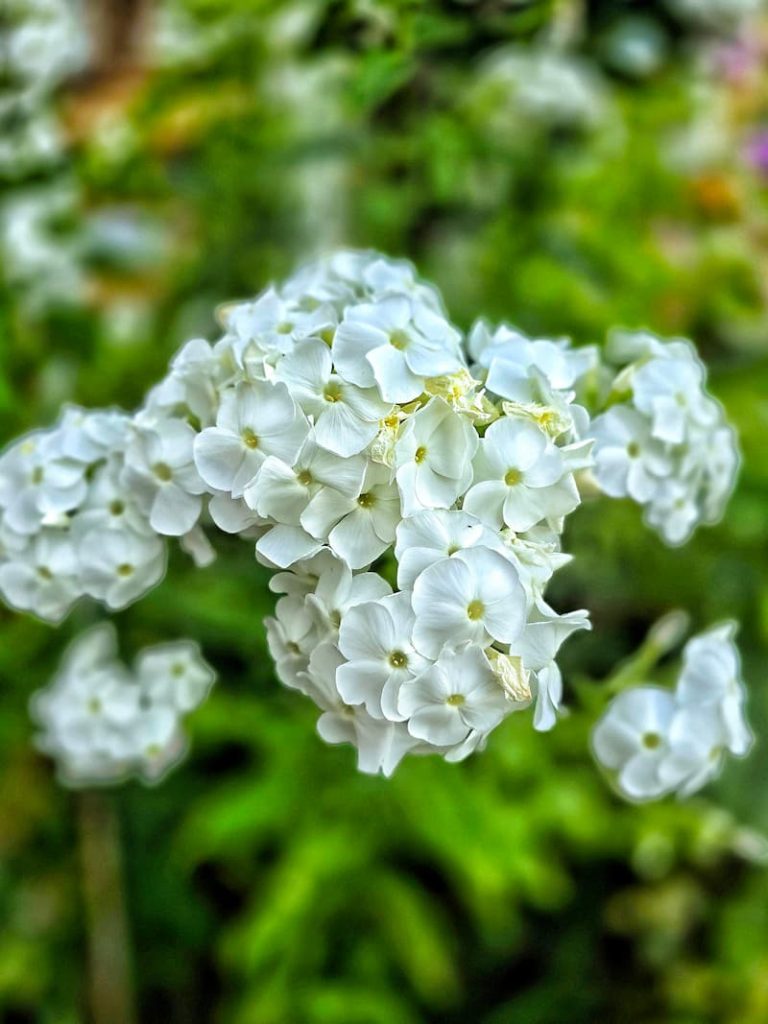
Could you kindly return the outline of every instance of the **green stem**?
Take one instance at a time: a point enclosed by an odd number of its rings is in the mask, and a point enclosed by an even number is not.
[[[112,795],[103,791],[85,790],[76,794],[83,896],[85,908],[88,948],[88,994],[92,1024],[137,1024],[133,986],[129,931],[124,894],[119,826]]]

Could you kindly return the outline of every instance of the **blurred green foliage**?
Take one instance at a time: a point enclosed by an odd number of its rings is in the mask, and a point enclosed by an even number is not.
[[[695,337],[712,369],[712,385],[740,430],[746,464],[724,523],[671,552],[643,528],[636,507],[608,501],[585,506],[574,517],[565,543],[578,557],[552,588],[555,606],[590,608],[595,632],[570,641],[563,658],[571,699],[581,684],[604,677],[636,648],[652,621],[672,608],[687,608],[696,629],[723,618],[738,618],[755,732],[768,732],[763,666],[768,624],[768,366],[766,344],[766,200],[763,182],[738,159],[743,133],[765,113],[756,99],[720,88],[733,144],[707,165],[680,167],[670,157],[674,136],[697,118],[701,38],[655,4],[634,5],[661,27],[667,45],[656,73],[640,79],[603,66],[611,122],[595,130],[531,121],[499,132],[491,98],[477,87],[486,54],[505,43],[532,49],[545,32],[558,39],[578,5],[582,27],[570,28],[572,46],[599,63],[603,39],[624,5],[505,2],[162,0],[149,17],[184,19],[174,45],[115,73],[63,83],[56,104],[70,142],[60,161],[7,193],[59,176],[78,185],[77,250],[87,285],[83,298],[28,306],[23,288],[4,285],[0,294],[0,428],[3,440],[54,418],[62,401],[133,407],[186,336],[215,333],[213,310],[222,300],[252,294],[307,256],[339,243],[406,255],[444,290],[452,316],[464,327],[480,313],[540,334],[596,342],[615,323]],[[314,732],[314,709],[273,679],[262,622],[272,605],[266,577],[243,545],[223,538],[215,566],[198,572],[177,556],[162,588],[116,618],[126,656],[142,645],[185,634],[197,638],[221,676],[217,690],[193,720],[192,756],[157,790],[128,786],[114,794],[121,821],[142,1024],[408,1024],[418,1022],[497,1024],[763,1024],[768,1018],[768,881],[759,863],[768,817],[764,744],[696,800],[638,808],[619,803],[587,758],[589,721],[575,712],[550,735],[535,734],[526,716],[512,716],[493,736],[486,753],[456,767],[431,759],[406,761],[391,781],[357,775],[352,750],[325,747]],[[49,765],[31,749],[26,700],[49,677],[65,643],[93,613],[84,608],[58,631],[0,609],[0,750],[0,1016],[11,1023],[76,1024],[85,1019],[84,934],[73,795],[56,788]],[[106,245],[98,218],[139,225],[135,234]]]

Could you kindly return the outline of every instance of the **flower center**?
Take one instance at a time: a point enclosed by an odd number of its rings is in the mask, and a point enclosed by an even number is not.
[[[464,695],[459,693],[454,693],[449,696],[446,700],[447,704],[453,707],[457,707],[463,705],[466,699]]]
[[[388,660],[391,667],[395,669],[402,669],[408,666],[408,658],[406,654],[398,649],[390,653]]]
[[[407,333],[402,330],[394,330],[389,337],[389,344],[394,348],[401,351],[407,348],[410,339]]]
[[[278,334],[285,335],[290,334],[295,326],[291,322],[285,321],[277,325],[276,331]]]
[[[94,697],[90,698],[87,704],[88,711],[93,714],[98,714],[101,710],[102,707],[101,702],[98,698]]]
[[[332,381],[325,385],[323,392],[323,397],[328,402],[334,403],[339,401],[342,396],[342,392],[341,385],[336,381]]]
[[[109,511],[111,515],[115,516],[119,516],[123,514],[125,510],[125,505],[121,500],[117,499],[111,502],[109,506]]]
[[[129,577],[135,572],[134,566],[128,563],[122,563],[117,568],[117,575],[124,578]]]
[[[642,738],[642,743],[645,748],[649,750],[655,750],[661,745],[661,738],[658,733],[650,731],[645,733]]]
[[[41,566],[37,568],[37,573],[40,578],[47,581],[53,579],[53,575],[50,570],[46,566]]]
[[[158,462],[151,468],[154,474],[161,482],[169,482],[172,478],[172,470],[165,462]]]
[[[330,327],[324,329],[319,332],[319,337],[327,346],[331,347],[334,339],[335,333],[335,329]]]
[[[303,486],[307,487],[313,482],[313,478],[311,472],[306,469],[300,471],[296,474],[298,483]]]
[[[370,492],[364,492],[357,498],[357,502],[360,507],[366,509],[372,508],[375,504],[375,496]]]
[[[505,475],[504,480],[506,485],[511,487],[520,483],[523,478],[522,472],[516,468],[510,468]]]
[[[175,662],[171,667],[171,675],[176,678],[179,678],[184,675],[185,671],[185,667],[183,663],[179,662]]]
[[[242,433],[242,439],[245,446],[252,450],[258,448],[259,440],[257,436],[250,428],[246,428]]]
[[[446,555],[451,556],[461,549],[458,544],[450,544],[447,549]]]
[[[427,448],[424,446],[419,446],[416,451],[414,455],[414,460],[417,464],[421,464],[424,460],[427,454]]]
[[[37,485],[43,482],[44,476],[44,471],[42,467],[38,466],[32,471],[31,480],[32,484]]]
[[[299,645],[294,641],[290,641],[286,643],[286,648],[288,652],[295,655],[299,655],[301,652]]]
[[[485,610],[483,602],[478,599],[471,601],[467,607],[467,616],[472,621],[479,621],[483,617]]]
[[[630,458],[637,458],[640,453],[640,445],[635,441],[631,441],[627,446],[627,453]]]

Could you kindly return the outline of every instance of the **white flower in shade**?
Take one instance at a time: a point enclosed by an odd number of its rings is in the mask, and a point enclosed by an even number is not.
[[[217,383],[219,364],[209,342],[203,339],[192,339],[185,344],[172,360],[169,372],[165,378],[151,390],[145,402],[145,409],[151,413],[163,417],[176,413],[193,416],[202,428],[210,426],[215,422],[219,401]]]
[[[617,786],[627,798],[639,801],[657,798],[672,788],[668,780],[661,772],[661,766],[670,753],[670,729],[678,708],[674,698],[670,692],[654,686],[641,686],[626,690],[613,699],[594,729],[592,736],[592,747],[596,758],[603,767],[614,773]]]
[[[302,673],[306,671],[310,655],[321,639],[315,620],[301,597],[290,595],[286,595],[277,601],[274,617],[265,619],[269,650],[275,663],[278,679],[286,686],[296,689],[302,689]]]
[[[166,568],[166,548],[161,538],[155,535],[143,535],[130,530],[103,529],[85,533],[78,538],[78,555],[80,563],[82,584],[85,593],[105,603],[109,608],[117,610],[127,606],[160,582]]]
[[[715,523],[719,521],[735,485],[740,459],[738,446],[734,430],[724,422],[724,417],[721,413],[722,420],[716,429],[709,433],[705,445],[694,444],[691,448],[698,449],[702,457],[703,471],[702,492],[700,497],[703,517],[706,522]]]
[[[570,466],[568,449],[557,448],[548,436],[534,424],[522,419],[505,418],[492,423],[482,440],[474,461],[474,482],[464,500],[464,509],[491,524],[498,525],[504,524],[516,531],[526,531],[543,520],[556,520],[577,508],[580,499]]]
[[[598,352],[595,346],[574,349],[567,339],[551,340],[530,338],[505,324],[499,326],[492,332],[486,321],[480,320],[473,327],[468,338],[468,347],[477,367],[485,370],[485,383],[488,390],[502,398],[523,404],[546,401],[551,397],[550,391],[571,392],[580,379],[597,366]]]
[[[313,592],[322,579],[339,579],[345,570],[349,572],[348,566],[327,548],[323,548],[314,556],[308,559],[299,561],[287,571],[274,573],[268,582],[269,589],[275,593],[304,597]]]
[[[676,698],[683,709],[705,709],[713,712],[721,724],[721,742],[732,754],[744,756],[752,746],[752,736],[744,716],[745,690],[741,677],[739,653],[733,639],[737,627],[732,623],[724,623],[690,640],[684,648],[682,671],[677,683]]]
[[[390,471],[385,467],[370,463],[366,473],[361,493],[357,498],[349,498],[329,488],[324,489],[314,497],[301,517],[302,526],[314,537],[323,540],[327,538],[331,549],[353,569],[358,569],[370,564],[394,542],[396,527],[401,518],[399,497],[396,485],[390,481]]]
[[[305,416],[297,408],[284,384],[255,381],[224,391],[215,426],[206,428],[194,440],[194,457],[198,472],[210,487],[240,497],[245,487],[253,478],[267,456],[273,455],[288,463],[293,462],[309,429]]]
[[[57,623],[63,619],[82,593],[79,578],[79,562],[70,536],[67,531],[45,529],[29,540],[25,547],[12,553],[7,561],[0,563],[0,591],[5,599],[12,607],[35,614],[47,621]]]
[[[133,530],[140,533],[151,534],[153,530],[146,515],[140,510],[133,495],[122,479],[124,465],[121,453],[108,458],[105,462],[94,469],[90,480],[86,497],[72,522],[73,533],[78,537],[91,530],[98,529]]]
[[[494,640],[510,644],[521,635],[526,620],[527,604],[525,593],[514,566],[499,553],[482,547],[471,547],[435,563],[424,570],[414,583],[412,602],[416,618],[414,630],[414,646],[426,657],[437,658],[444,646],[455,647],[467,641],[486,646]]]
[[[307,437],[293,464],[288,464],[273,455],[266,459],[254,480],[246,487],[243,495],[246,502],[262,516],[283,524],[298,526],[304,511],[312,498],[328,486],[345,497],[355,499],[361,492],[367,461],[361,456],[342,458],[318,446],[314,430]]]
[[[460,333],[441,316],[420,303],[401,296],[396,296],[347,308],[343,319],[336,331],[332,348],[333,360],[337,371],[345,380],[364,388],[377,386],[382,397],[386,402],[405,403],[417,398],[423,390],[425,378],[453,373],[465,367],[459,345]]]
[[[298,562],[310,559],[321,551],[323,543],[309,534],[303,527],[283,524],[277,524],[266,529],[257,540],[255,554],[257,561],[271,569],[286,569]]]
[[[559,534],[544,525],[539,525],[522,534],[501,532],[504,539],[503,554],[513,562],[531,604],[538,603],[541,599],[549,581],[557,570],[571,561],[573,556],[562,552]]]
[[[343,561],[334,558],[334,564],[321,571],[312,590],[306,597],[306,604],[321,631],[335,636],[350,609],[366,602],[374,602],[391,594],[391,586],[376,572],[353,573]],[[321,556],[316,557],[317,562]]]
[[[248,348],[253,353],[268,357],[290,353],[299,341],[309,338],[323,339],[332,336],[337,320],[333,307],[327,303],[316,305],[311,309],[305,309],[291,299],[279,294],[274,288],[270,288],[252,302],[238,303],[221,310],[227,330],[237,341],[236,350],[242,359],[248,359]]]
[[[451,746],[464,742],[472,730],[486,734],[497,726],[510,709],[505,694],[482,649],[473,645],[467,645],[454,651],[444,651],[437,661],[415,679],[403,682],[399,689],[398,706],[401,716],[407,719],[407,727],[412,736],[437,746]]]
[[[470,419],[456,412],[441,398],[433,398],[420,410],[406,420],[395,446],[396,478],[401,497],[403,512],[406,516],[425,508],[449,508],[466,489],[472,480],[472,459],[478,447],[478,437]]]
[[[324,712],[317,723],[318,734],[328,743],[351,743],[358,749],[358,770],[368,774],[381,773],[389,777],[405,755],[419,746],[418,741],[412,737],[403,723],[374,718],[361,706],[352,706],[345,703],[336,689],[337,668],[345,660],[334,644],[326,642],[316,647],[311,656],[304,690]]]
[[[659,778],[669,791],[674,790],[680,798],[690,795],[721,773],[726,747],[723,723],[717,709],[709,707],[682,707],[677,710],[669,729],[669,753],[660,763],[658,771]]]
[[[132,747],[134,752],[135,761],[131,768],[145,781],[151,783],[157,782],[172,766],[178,762],[186,751],[186,741],[179,727],[179,715],[174,709],[166,705],[152,703],[140,709],[133,723]]]
[[[354,705],[363,704],[372,716],[397,721],[404,717],[398,712],[398,692],[403,683],[424,671],[431,664],[414,649],[412,642],[414,614],[407,594],[397,593],[379,600],[358,605],[350,610],[341,623],[338,645],[341,652],[349,661],[339,667],[336,679],[337,689],[346,703]]]
[[[664,444],[652,437],[648,418],[627,404],[614,405],[592,422],[591,432],[595,440],[594,459],[594,475],[600,488],[611,497],[629,496],[641,504],[651,500],[661,485],[662,480],[671,474],[673,466]]]
[[[651,419],[651,436],[661,441],[674,445],[683,443],[689,436],[691,428],[710,428],[718,419],[718,406],[707,397],[704,388],[705,373],[702,365],[691,348],[687,358],[652,358],[635,370],[631,378],[634,406]]]
[[[479,545],[500,550],[505,546],[498,536],[476,517],[462,510],[430,510],[418,512],[405,518],[399,523],[396,533],[395,554],[398,564],[398,586],[403,590],[411,589],[417,577],[429,566],[439,560],[453,555],[459,551]]]
[[[296,347],[294,352],[282,359],[276,371],[276,377],[287,385],[294,399],[314,423],[314,436],[318,445],[340,456],[348,457],[359,453],[373,440],[379,429],[379,421],[388,415],[392,404],[381,400],[375,388],[362,389],[346,381],[332,370],[331,354],[326,344],[320,341],[309,340]]]
[[[143,696],[148,699],[153,708],[167,708],[174,712],[174,725],[178,713],[186,713],[197,707],[207,696],[215,678],[215,673],[202,657],[198,645],[190,641],[178,641],[144,649],[137,657],[135,665],[137,680]]]
[[[126,449],[123,479],[128,492],[137,498],[154,531],[167,536],[181,536],[189,532],[200,517],[202,506],[202,494],[207,490],[194,464],[193,447],[196,436],[195,431],[182,420],[166,419],[152,426],[136,427]]]
[[[40,431],[23,437],[0,456],[0,503],[7,525],[19,534],[34,534],[47,518],[59,516],[76,508],[83,500],[87,491],[84,464],[72,459],[58,457],[55,450],[55,431]]]
[[[657,531],[669,546],[679,546],[689,539],[695,528],[701,520],[701,512],[697,500],[697,488],[676,475],[659,482],[657,489],[645,507],[644,518],[646,523]]]
[[[520,657],[525,668],[533,673],[532,683],[537,698],[534,716],[534,728],[540,731],[546,731],[554,727],[562,698],[562,676],[555,660],[561,646],[574,632],[591,629],[587,611],[579,610],[559,615],[541,600],[532,614],[521,635],[510,647],[510,653]]]
[[[76,406],[65,406],[62,416],[50,435],[51,449],[57,457],[72,460],[90,465],[123,449],[127,440],[131,420],[126,414],[115,410],[93,411],[82,409]]]

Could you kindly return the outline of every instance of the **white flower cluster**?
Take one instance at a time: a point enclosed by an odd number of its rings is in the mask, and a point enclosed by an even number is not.
[[[81,595],[88,595],[117,610],[135,601],[163,577],[166,561],[166,545],[153,526],[147,493],[133,482],[141,465],[136,432],[129,417],[119,412],[85,412],[77,408],[67,408],[55,428],[31,433],[14,444],[0,457],[0,592],[11,606],[53,622],[61,621]]]
[[[70,647],[54,680],[45,688],[32,696],[31,712],[41,731],[36,738],[37,747],[55,759],[63,783],[74,786],[113,783],[134,776],[146,782],[158,781],[183,756],[187,743],[181,727],[182,718],[206,698],[215,676],[192,641],[180,641],[145,649],[137,656],[132,673],[118,660],[114,628],[104,623],[81,635]]]
[[[694,793],[720,772],[726,753],[742,757],[750,750],[752,737],[744,715],[745,691],[741,680],[738,650],[733,641],[735,624],[725,623],[691,639],[683,651],[683,665],[674,692],[652,685],[633,687],[621,692],[610,704],[593,732],[593,751],[598,762],[614,775],[616,785],[623,796],[636,801],[655,799],[673,792],[682,797]]]
[[[607,359],[625,365],[614,380],[611,397],[617,400],[591,423],[591,434],[595,441],[594,475],[600,488],[611,497],[628,496],[644,507],[646,521],[672,546],[685,542],[698,524],[718,522],[733,488],[739,463],[735,433],[727,422],[721,405],[705,390],[706,372],[691,343],[682,339],[665,342],[647,333],[613,332],[607,347]]]
[[[595,475],[607,494],[627,494],[648,505],[648,517],[672,540],[681,540],[696,521],[716,517],[732,483],[735,448],[719,406],[703,392],[703,371],[687,342],[664,343],[644,335],[612,340],[612,355],[629,363],[615,380],[609,410],[591,421],[583,397],[601,391],[598,349],[527,337],[507,326],[476,323],[466,338],[447,318],[439,292],[416,278],[410,264],[367,253],[341,252],[302,269],[280,286],[218,311],[224,334],[215,342],[189,340],[135,415],[67,409],[56,427],[24,437],[0,457],[0,592],[13,606],[58,622],[82,594],[117,610],[138,599],[163,576],[167,537],[176,537],[201,566],[214,556],[202,527],[207,523],[255,542],[256,558],[275,572],[270,586],[280,597],[266,630],[280,680],[313,699],[322,711],[318,729],[328,742],[353,742],[363,771],[391,773],[405,753],[435,752],[457,761],[479,747],[507,714],[534,704],[533,726],[546,730],[554,724],[563,694],[557,651],[572,632],[590,627],[585,611],[557,614],[545,597],[553,573],[569,560],[560,543],[564,520],[581,502],[575,476],[592,466],[593,437],[598,439]]]
[[[572,351],[565,342],[530,341],[503,327],[494,332],[481,323],[471,333],[472,376],[460,332],[447,320],[437,291],[417,281],[410,266],[369,254],[342,253],[302,270],[280,288],[221,311],[226,334],[214,345],[190,341],[176,359],[167,378],[149,396],[146,414],[185,417],[201,428],[194,442],[194,466],[211,494],[210,515],[221,529],[257,538],[256,557],[277,570],[272,587],[282,595],[267,631],[281,681],[311,696],[323,711],[318,729],[328,741],[352,741],[358,748],[361,769],[390,773],[406,752],[438,751],[453,761],[476,749],[507,714],[536,700],[535,722],[540,729],[552,726],[561,693],[555,653],[569,633],[589,626],[584,612],[558,616],[546,603],[543,590],[555,570],[567,560],[558,543],[564,517],[580,504],[573,473],[589,463],[590,442],[581,438],[589,417],[574,401],[574,383],[594,362],[594,352]],[[388,558],[397,590],[370,566]]]

